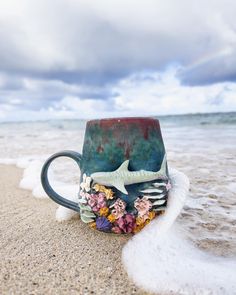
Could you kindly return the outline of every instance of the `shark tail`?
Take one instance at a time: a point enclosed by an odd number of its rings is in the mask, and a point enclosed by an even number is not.
[[[166,176],[167,174],[167,168],[166,153],[163,158],[163,159],[160,170],[158,172],[159,174],[164,175]]]

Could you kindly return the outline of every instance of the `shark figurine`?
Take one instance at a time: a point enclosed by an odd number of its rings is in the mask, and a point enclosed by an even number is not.
[[[91,174],[91,178],[97,183],[110,187],[112,186],[119,190],[120,191],[125,194],[129,194],[128,193],[125,187],[127,185],[151,181],[160,178],[165,178],[167,177],[166,172],[166,154],[163,159],[162,164],[160,170],[156,172],[143,170],[135,171],[130,171],[128,170],[129,160],[124,161],[118,169],[114,171],[110,172],[96,172]]]

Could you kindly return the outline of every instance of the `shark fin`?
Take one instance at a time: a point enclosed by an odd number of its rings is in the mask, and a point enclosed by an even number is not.
[[[165,175],[166,175],[166,153],[163,158],[163,159],[160,170],[159,171],[160,174]]]
[[[128,195],[128,193],[126,189],[125,188],[124,183],[118,180],[117,180],[113,182],[112,185],[113,186],[118,190],[127,195]]]
[[[117,170],[117,171],[121,172],[119,171],[128,171],[129,160],[125,160],[120,166]]]

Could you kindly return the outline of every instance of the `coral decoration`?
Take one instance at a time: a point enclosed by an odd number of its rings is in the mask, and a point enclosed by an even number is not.
[[[158,188],[149,187],[144,191],[146,195],[140,195],[132,202],[134,203],[128,205],[124,200],[116,196],[115,192],[112,189],[97,183],[93,183],[92,178],[84,174],[83,177],[83,181],[80,186],[81,188],[79,195],[79,199],[80,213],[82,221],[88,223],[91,228],[94,229],[105,232],[110,232],[118,234],[138,233],[141,230],[153,219],[164,212],[165,208],[162,204],[166,204],[166,195],[162,195],[165,189],[166,193],[170,188],[170,183],[164,183],[163,182],[153,184]]]

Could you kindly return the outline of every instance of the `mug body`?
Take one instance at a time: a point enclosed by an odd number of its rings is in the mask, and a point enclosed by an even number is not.
[[[164,212],[167,202],[169,185],[167,164],[165,153],[165,149],[158,120],[153,118],[135,118],[118,118],[95,120],[88,121],[86,127],[81,163],[80,162],[81,174],[81,180],[78,205],[79,204],[81,219],[92,227],[105,232],[124,233],[135,233],[141,229],[155,217]]]

